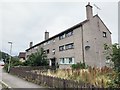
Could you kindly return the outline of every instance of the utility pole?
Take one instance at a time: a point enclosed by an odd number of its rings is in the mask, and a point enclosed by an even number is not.
[[[12,51],[12,45],[13,43],[12,42],[8,42],[10,45],[10,56],[8,66],[8,74],[10,71],[10,64],[12,57],[11,55]]]

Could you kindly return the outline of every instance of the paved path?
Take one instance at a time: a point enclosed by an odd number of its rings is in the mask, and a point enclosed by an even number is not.
[[[2,67],[0,65],[0,81],[2,80]],[[2,86],[0,82],[0,85],[0,90],[2,89]]]
[[[2,81],[8,85],[9,87],[14,88],[45,88],[39,85],[33,84],[35,83],[28,82],[22,79],[21,79],[16,76],[11,75],[3,71],[2,72]]]

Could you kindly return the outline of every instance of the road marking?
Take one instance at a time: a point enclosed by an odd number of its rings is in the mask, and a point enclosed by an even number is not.
[[[4,82],[0,80],[0,82],[8,88],[11,89],[13,87],[11,87]]]

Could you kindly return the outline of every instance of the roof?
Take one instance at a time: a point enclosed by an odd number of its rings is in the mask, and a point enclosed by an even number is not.
[[[77,24],[67,29],[66,30],[59,33],[49,38],[48,39],[41,42],[25,50],[27,51],[31,49],[44,43],[57,37],[61,35],[66,32],[71,31],[77,28],[78,28],[90,20],[87,19],[85,20],[84,21]],[[104,25],[106,28],[110,33],[111,35],[111,33],[107,27],[98,15],[99,14],[97,14],[93,16],[93,18],[96,17],[98,17]]]
[[[66,32],[71,31],[79,27],[88,21],[90,20],[84,20],[84,21],[73,26],[67,29],[66,30],[59,33],[49,38],[48,39],[41,42],[25,50],[27,51],[31,49],[44,43],[57,37],[61,35]]]
[[[25,58],[26,53],[24,52],[20,52],[18,57],[21,58]]]

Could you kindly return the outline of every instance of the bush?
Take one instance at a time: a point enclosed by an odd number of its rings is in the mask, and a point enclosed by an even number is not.
[[[84,64],[86,63],[80,63],[82,62],[75,64],[74,64],[71,66],[73,70],[74,69],[84,69],[88,67]]]
[[[10,68],[16,66],[21,66],[22,64],[21,60],[20,62],[18,58],[12,57],[11,56],[10,64]],[[8,59],[5,63],[4,68],[4,69],[7,73],[8,69],[9,61]]]
[[[8,64],[7,63],[5,64],[3,69],[7,72],[8,70]]]

